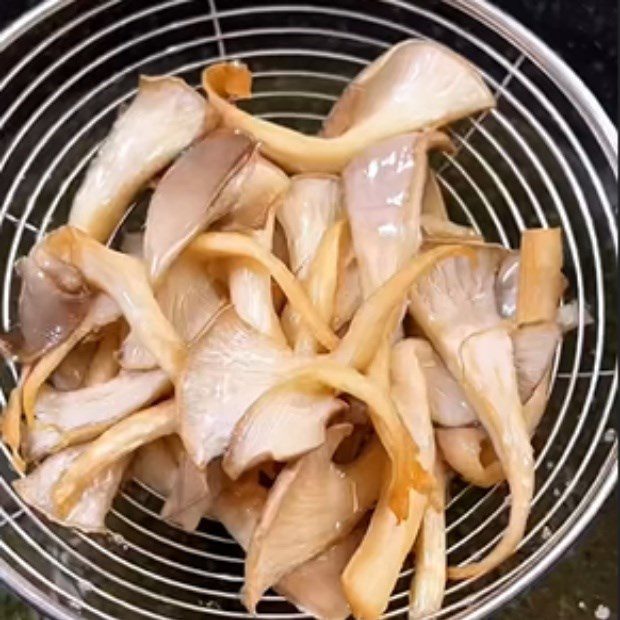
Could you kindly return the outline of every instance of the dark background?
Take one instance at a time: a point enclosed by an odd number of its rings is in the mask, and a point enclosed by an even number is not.
[[[515,620],[525,618],[539,618],[543,620],[568,620],[590,618],[601,620],[618,618],[618,600],[617,533],[618,515],[617,496],[609,500],[599,516],[572,549],[555,568],[505,609],[493,616],[497,620]],[[540,36],[576,71],[598,98],[613,121],[617,123],[618,90],[617,67],[617,31],[618,5],[615,0],[491,0]],[[0,620],[35,619],[36,615],[0,587]],[[0,28],[28,9],[38,4],[38,0],[0,0]]]

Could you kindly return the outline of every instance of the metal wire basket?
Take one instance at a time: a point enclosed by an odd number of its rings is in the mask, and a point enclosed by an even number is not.
[[[201,67],[219,58],[242,58],[255,72],[256,95],[249,105],[251,112],[306,131],[315,131],[347,81],[388,46],[406,37],[426,37],[445,43],[477,64],[498,99],[497,109],[452,128],[458,152],[435,162],[452,217],[475,226],[489,239],[514,247],[524,226],[561,225],[565,233],[567,274],[580,307],[580,326],[565,341],[556,367],[553,393],[545,419],[536,436],[537,488],[527,533],[518,553],[500,569],[484,579],[450,585],[440,618],[479,618],[506,602],[552,565],[592,518],[616,482],[617,440],[609,421],[617,388],[615,323],[617,231],[615,221],[616,131],[590,92],[564,63],[520,25],[482,0],[319,0],[258,2],[254,0],[47,0],[0,35],[0,263],[2,267],[2,323],[6,330],[15,307],[14,263],[47,231],[65,222],[72,196],[88,162],[122,106],[134,95],[138,74],[174,73],[197,85]],[[218,524],[204,520],[196,534],[186,534],[158,518],[161,498],[132,481],[120,493],[108,518],[109,536],[88,536],[52,525],[25,506],[10,488],[14,474],[5,453],[0,453],[0,577],[49,617],[148,618],[249,617],[238,600],[243,571],[243,553]],[[484,553],[500,534],[508,510],[502,487],[486,491],[464,487],[455,489],[449,510],[449,561],[456,562]],[[269,594],[259,608],[258,617],[278,619],[304,617],[280,597]],[[404,616],[411,569],[404,568],[386,616]],[[4,398],[15,381],[15,368],[6,365],[1,373]],[[593,315],[594,325],[586,326],[586,309]]]

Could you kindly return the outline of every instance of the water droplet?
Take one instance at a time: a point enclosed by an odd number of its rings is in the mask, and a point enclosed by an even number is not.
[[[555,488],[553,490],[553,496],[557,498],[558,497],[560,497],[561,493],[561,491],[559,489]]]
[[[214,600],[211,600],[207,601],[201,601],[201,605],[208,609],[217,610],[221,610],[222,608],[220,604],[216,601]]]
[[[555,465],[553,461],[547,461],[546,464],[546,468],[549,470],[551,470],[554,466]]]
[[[578,604],[579,609],[584,610],[588,609],[587,608],[587,606],[584,601],[579,601]]]
[[[552,529],[545,525],[541,533],[542,540],[546,540],[550,539],[553,534]]]
[[[597,620],[608,620],[611,616],[611,612],[609,608],[605,605],[599,604],[595,610],[594,615]]]
[[[82,597],[84,597],[93,591],[93,587],[91,583],[84,579],[78,578],[76,582],[77,588],[80,593]]]
[[[616,433],[615,429],[611,428],[606,430],[603,437],[604,442],[609,443],[613,443],[616,438]]]
[[[111,532],[109,535],[111,542],[119,546],[124,550],[128,550],[128,545],[126,541],[123,536],[119,533],[115,532]]]

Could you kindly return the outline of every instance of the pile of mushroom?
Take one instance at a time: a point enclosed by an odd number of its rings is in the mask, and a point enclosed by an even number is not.
[[[422,617],[441,609],[446,580],[476,577],[491,571],[515,551],[525,531],[534,487],[534,461],[530,440],[546,407],[563,322],[557,316],[564,289],[561,232],[557,229],[524,230],[518,252],[485,242],[474,230],[450,221],[429,155],[454,148],[442,126],[495,105],[492,95],[474,67],[448,49],[430,42],[407,40],[393,47],[355,78],[332,109],[319,136],[308,136],[251,116],[234,102],[251,96],[251,72],[241,63],[211,65],[202,73],[206,98],[176,77],[141,78],[137,97],[118,119],[89,168],[74,201],[67,225],[49,233],[18,264],[21,286],[15,329],[2,337],[2,350],[21,363],[21,377],[2,416],[2,437],[21,476],[13,485],[23,500],[58,523],[92,532],[105,530],[104,518],[122,481],[133,476],[162,497],[162,518],[189,531],[204,517],[221,521],[246,552],[243,602],[252,612],[270,587],[319,619],[376,618],[385,610],[405,560],[413,552],[415,571],[410,593],[410,618]],[[509,522],[499,542],[486,556],[462,566],[446,567],[445,504],[452,474],[483,488],[506,480],[511,497]],[[120,238],[125,214],[146,187],[152,192],[143,231]]]

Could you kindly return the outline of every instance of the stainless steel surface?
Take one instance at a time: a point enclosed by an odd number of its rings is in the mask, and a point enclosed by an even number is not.
[[[84,168],[121,106],[133,96],[138,73],[175,73],[197,85],[200,68],[218,58],[242,58],[255,72],[257,97],[247,106],[258,115],[314,132],[347,80],[391,44],[407,36],[426,37],[446,43],[477,64],[500,101],[496,110],[457,125],[452,132],[459,153],[436,162],[452,215],[477,227],[489,238],[514,247],[525,226],[561,224],[565,232],[567,269],[581,312],[581,325],[566,341],[557,365],[550,407],[536,438],[537,489],[528,530],[518,554],[500,570],[483,579],[450,585],[441,618],[479,618],[506,602],[550,567],[589,522],[616,483],[617,441],[609,417],[616,398],[616,282],[617,232],[614,218],[617,146],[617,133],[597,102],[572,71],[540,41],[496,8],[479,0],[428,2],[331,0],[263,3],[250,0],[94,0],[88,3],[68,0],[47,0],[0,35],[0,263],[3,267],[2,322],[6,329],[15,310],[16,285],[12,266],[46,231],[63,223]],[[0,577],[45,613],[52,617],[139,618],[249,617],[238,601],[243,572],[242,553],[219,525],[205,521],[193,536],[165,524],[158,518],[159,497],[131,482],[118,498],[109,517],[110,537],[87,536],[51,525],[24,505],[11,490],[12,472],[5,452],[0,454]],[[485,491],[462,487],[456,490],[449,509],[450,562],[461,562],[485,552],[499,536],[507,511],[504,488]],[[279,597],[271,594],[259,608],[261,618],[303,618]],[[410,569],[405,567],[386,616],[399,617],[406,611]],[[15,368],[5,367],[1,384],[4,399],[15,379]],[[583,319],[586,306],[596,322],[587,328]]]

